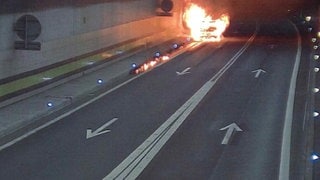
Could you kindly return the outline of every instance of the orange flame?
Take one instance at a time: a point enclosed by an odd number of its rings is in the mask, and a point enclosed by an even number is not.
[[[186,9],[184,13],[183,18],[186,24],[190,30],[190,34],[192,38],[196,41],[211,41],[213,42],[220,41],[222,37],[222,34],[226,29],[229,25],[229,16],[225,14],[221,15],[219,19],[214,19],[209,15],[207,15],[206,11],[198,5],[191,3]]]

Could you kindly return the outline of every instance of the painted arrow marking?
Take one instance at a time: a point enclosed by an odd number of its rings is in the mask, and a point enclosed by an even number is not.
[[[235,123],[233,123],[229,125],[220,129],[221,130],[225,130],[227,129],[226,135],[225,135],[223,140],[222,140],[221,144],[228,144],[229,142],[229,140],[233,134],[234,131],[242,131],[242,129]]]
[[[264,71],[264,70],[260,68],[261,69],[259,69],[252,71],[252,73],[256,73],[255,76],[255,78],[259,78],[260,74],[262,73],[266,73],[266,71]]]
[[[192,68],[189,67],[185,69],[181,72],[176,71],[176,74],[180,76],[180,75],[184,75],[190,73],[189,70]]]
[[[87,139],[103,134],[110,132],[112,130],[103,130],[112,124],[119,119],[117,118],[113,118],[113,119],[109,121],[97,129],[98,130],[92,131],[92,129],[87,129],[86,139]]]

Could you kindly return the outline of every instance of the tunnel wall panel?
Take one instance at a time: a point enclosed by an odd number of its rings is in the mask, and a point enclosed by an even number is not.
[[[19,13],[7,14],[0,14],[0,78],[2,78],[48,65],[76,56],[104,48],[125,41],[159,32],[176,26],[177,21],[177,17],[164,17],[156,16],[155,13],[157,2],[153,0],[136,0],[134,1],[109,1],[105,3],[82,6],[66,6],[38,11],[28,11]],[[35,41],[41,43],[41,51],[14,50],[14,42],[22,39],[19,39],[13,29],[14,24],[21,15],[30,14],[36,17],[41,22],[41,34]]]

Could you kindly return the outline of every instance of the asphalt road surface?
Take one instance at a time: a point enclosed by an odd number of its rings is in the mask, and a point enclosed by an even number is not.
[[[171,61],[147,73],[137,77],[123,86],[107,94],[101,98],[20,142],[0,152],[0,177],[4,179],[113,179],[130,179],[134,177],[141,179],[225,179],[247,180],[278,179],[281,160],[283,132],[292,75],[294,70],[298,49],[298,37],[293,25],[286,21],[285,22],[263,23],[249,27],[251,33],[245,32],[246,36],[228,37],[223,44],[204,44],[194,50],[190,50]],[[233,123],[236,127],[231,131],[224,127]],[[138,160],[134,163],[128,157]]]

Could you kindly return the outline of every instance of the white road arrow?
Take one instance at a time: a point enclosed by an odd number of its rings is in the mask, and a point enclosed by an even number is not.
[[[96,130],[92,132],[92,129],[87,129],[86,139],[88,139],[102,134],[110,132],[110,130],[103,130],[112,124],[116,121],[118,120],[118,118],[114,118],[102,126],[100,127]]]
[[[235,123],[233,123],[225,127],[220,129],[221,130],[225,130],[227,129],[226,135],[225,136],[221,143],[222,144],[227,144],[229,143],[229,139],[230,139],[234,131],[242,131],[242,129]]]
[[[259,69],[252,71],[252,73],[256,73],[255,76],[255,78],[259,78],[260,74],[262,73],[266,73],[266,71],[264,71],[264,70],[260,68],[261,69]]]
[[[192,68],[189,67],[185,69],[181,72],[176,71],[177,75],[180,75],[178,76],[183,75],[190,73],[189,70]]]

